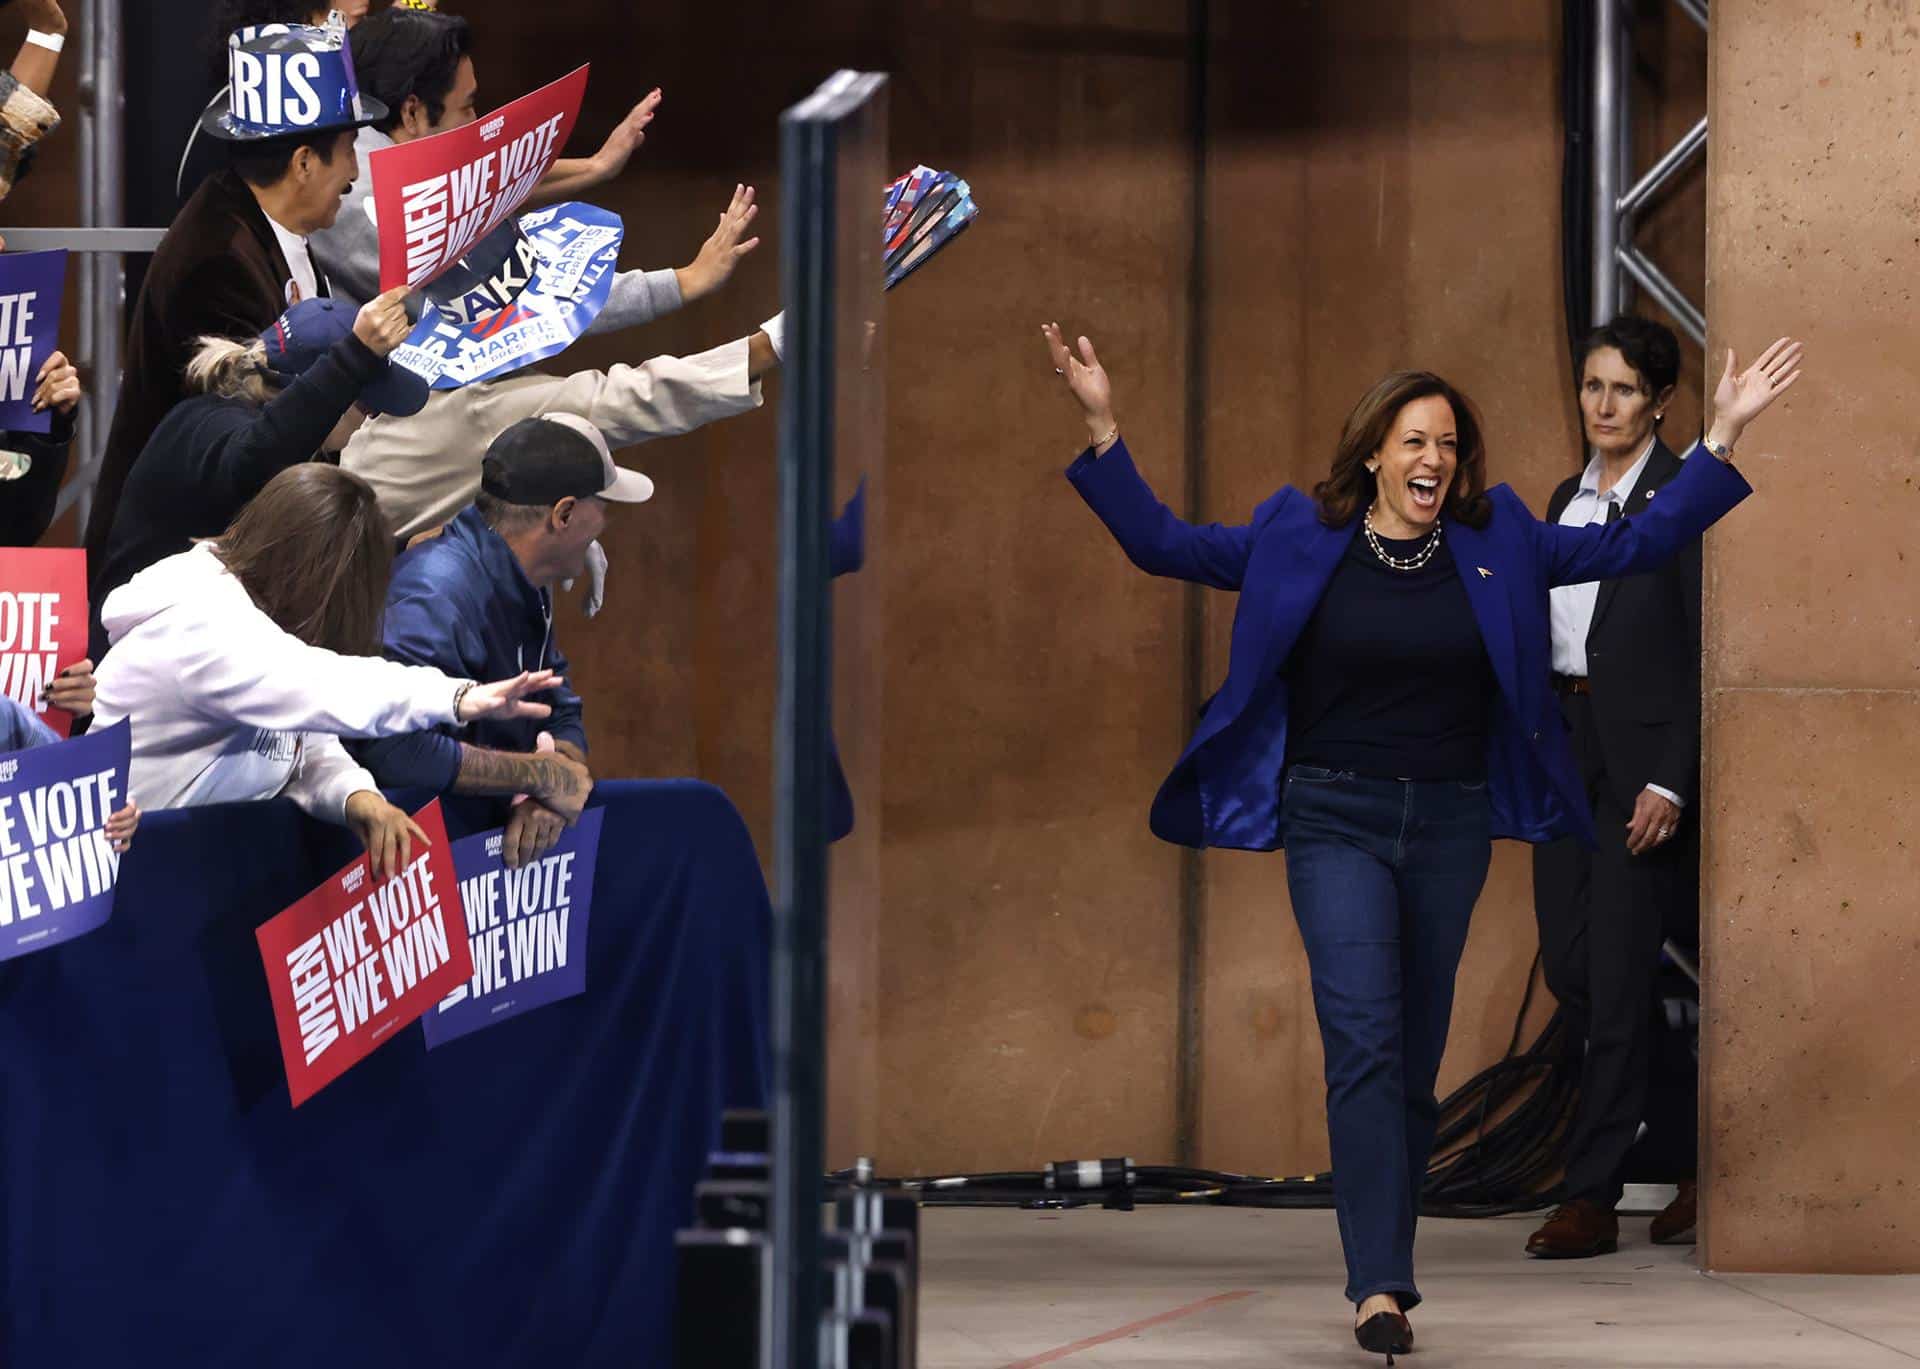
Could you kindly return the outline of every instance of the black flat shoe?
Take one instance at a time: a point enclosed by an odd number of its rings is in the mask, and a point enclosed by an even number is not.
[[[1356,1341],[1363,1350],[1386,1355],[1388,1367],[1392,1365],[1394,1356],[1410,1353],[1413,1349],[1414,1337],[1410,1324],[1403,1314],[1392,1312],[1379,1312],[1355,1326]]]

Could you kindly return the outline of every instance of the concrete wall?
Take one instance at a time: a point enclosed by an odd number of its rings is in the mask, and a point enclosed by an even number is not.
[[[1912,333],[1920,155],[1910,131],[1920,116],[1920,6],[1851,0],[1719,0],[1714,6],[1708,258],[1714,347],[1752,352],[1785,331],[1807,339],[1810,372],[1739,454],[1758,493],[1708,542],[1706,1016],[1703,1028],[1704,1263],[1716,1269],[1856,1272],[1920,1270],[1920,1179],[1912,1171],[1920,1079],[1911,1019],[1920,955],[1916,918],[1920,849],[1912,824],[1920,762],[1920,566],[1912,544],[1920,508],[1912,400],[1920,374]]]

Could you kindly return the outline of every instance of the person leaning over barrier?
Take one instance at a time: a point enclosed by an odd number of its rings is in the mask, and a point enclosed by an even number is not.
[[[186,396],[182,375],[200,336],[247,338],[264,330],[292,303],[329,294],[307,251],[306,236],[331,223],[359,170],[353,147],[353,130],[386,112],[376,101],[353,94],[350,70],[337,32],[299,28],[229,48],[234,68],[254,75],[236,104],[213,109],[202,126],[228,146],[229,166],[204,182],[176,217],[155,253],[131,316],[118,400],[104,453],[85,542],[93,564],[99,565],[128,472],[163,418]],[[316,92],[311,101],[263,97],[262,85],[288,81],[289,64],[299,62],[322,74],[302,77]]]
[[[588,422],[568,413],[516,421],[487,448],[479,496],[436,537],[406,552],[396,567],[384,617],[385,650],[389,658],[457,673],[549,668],[564,674],[568,668],[553,635],[552,594],[558,584],[583,573],[587,550],[606,524],[608,502],[638,504],[653,496],[649,477],[615,465],[604,436]],[[553,714],[545,725],[509,718],[359,744],[353,751],[383,785],[460,793],[513,794],[538,783],[543,735],[589,785],[584,707],[577,694],[562,686],[552,692]],[[570,814],[536,791],[535,801],[516,806],[507,821],[506,859],[512,866],[549,850]]]
[[[100,564],[92,577],[94,615],[89,645],[97,658],[107,649],[99,611],[105,597],[147,566],[226,529],[249,501],[285,468],[340,450],[370,412],[417,412],[425,400],[425,385],[385,359],[410,331],[401,290],[380,296],[354,314],[330,299],[301,301],[254,339],[201,338],[183,377],[189,394],[156,429],[129,475]]]
[[[386,106],[387,115],[360,131],[355,146],[364,165],[376,151],[469,125],[478,119],[479,95],[471,27],[464,17],[397,7],[377,12],[352,31],[351,46],[361,88]],[[606,307],[589,331],[605,332],[649,322],[717,289],[730,273],[705,247],[692,263],[676,270],[626,271],[616,275]],[[370,174],[350,192],[337,221],[314,237],[314,253],[343,296],[358,301],[379,292],[380,264],[378,233],[370,211],[372,186]],[[619,175],[640,145],[662,95],[657,88],[641,100],[590,159],[557,159],[521,208],[571,199]]]
[[[393,558],[392,541],[366,483],[329,465],[306,462],[277,475],[219,537],[148,567],[109,597],[102,613],[112,646],[97,675],[96,727],[133,720],[129,796],[147,809],[288,797],[313,816],[351,827],[365,844],[381,878],[405,868],[418,827],[380,794],[374,779],[348,756],[340,738],[391,735],[441,723],[545,718],[551,709],[527,697],[560,685],[552,670],[522,671],[490,684],[378,658],[379,620]]]
[[[1066,475],[1133,562],[1146,572],[1238,592],[1228,674],[1150,809],[1153,833],[1180,845],[1286,851],[1287,887],[1304,942],[1324,1048],[1335,1195],[1357,1341],[1367,1350],[1395,1355],[1412,1349],[1413,1236],[1439,1112],[1434,1087],[1450,1020],[1456,970],[1496,837],[1541,842],[1569,832],[1593,843],[1593,821],[1550,683],[1549,588],[1630,574],[1660,566],[1752,491],[1730,460],[1744,427],[1798,380],[1801,346],[1783,337],[1738,375],[1731,351],[1715,397],[1715,427],[1657,501],[1631,520],[1579,528],[1537,521],[1507,485],[1488,490],[1478,415],[1463,394],[1430,372],[1394,372],[1373,386],[1348,415],[1328,476],[1309,494],[1288,486],[1263,502],[1246,525],[1188,524],[1165,508],[1135,469],[1115,418],[1111,383],[1086,337],[1071,351],[1054,324],[1042,327],[1054,369],[1080,409],[1092,442]]]

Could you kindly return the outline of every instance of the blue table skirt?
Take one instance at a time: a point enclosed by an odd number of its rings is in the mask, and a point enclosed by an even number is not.
[[[286,801],[150,814],[123,866],[112,922],[77,941],[0,965],[0,1364],[10,1369],[130,1369],[134,1366],[359,1369],[556,1365],[641,1369],[670,1362],[673,1246],[724,1106],[760,1106],[767,1083],[768,896],[750,838],[731,802],[710,785],[681,782],[600,784],[593,801],[604,808],[586,993],[427,1052],[414,1024],[296,1111],[291,1110],[254,929],[357,854],[349,832],[308,820]],[[455,800],[446,805],[452,837],[497,825],[496,810]]]

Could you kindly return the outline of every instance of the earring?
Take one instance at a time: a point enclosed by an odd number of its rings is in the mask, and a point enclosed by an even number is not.
[[[1664,420],[1664,412],[1656,412],[1656,423]]]
[[[1368,474],[1377,474],[1378,469],[1377,465],[1368,463],[1365,468]]]

